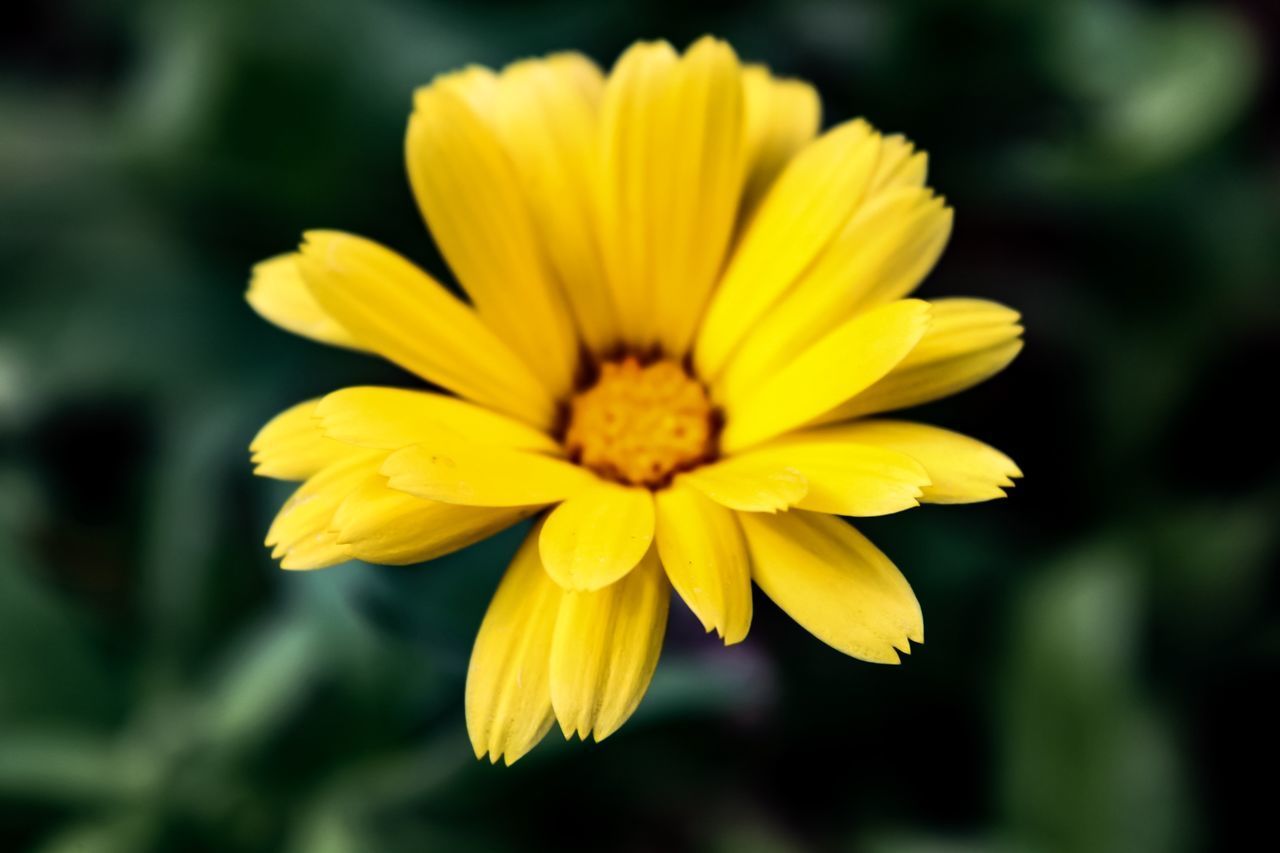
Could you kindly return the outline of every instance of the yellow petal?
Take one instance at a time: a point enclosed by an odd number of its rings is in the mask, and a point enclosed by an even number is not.
[[[722,450],[732,453],[796,427],[833,409],[882,378],[915,347],[929,325],[929,304],[919,300],[901,300],[865,312],[844,323],[769,375],[758,387],[728,408],[726,426],[722,435]]]
[[[655,495],[657,515],[656,542],[661,562],[672,585],[709,633],[713,628],[728,645],[742,641],[747,635],[752,615],[750,568],[744,539],[734,514],[683,483],[677,483]]]
[[[718,277],[733,230],[744,176],[745,126],[741,69],[730,46],[708,36],[696,42],[678,59],[668,44],[637,43],[620,58],[605,88],[601,119],[600,223],[607,270],[625,342],[637,347],[660,346],[666,354],[678,357],[686,351],[705,303]]]
[[[906,453],[884,447],[861,444],[822,432],[792,435],[746,451],[732,459],[740,464],[750,464],[765,469],[798,471],[807,483],[807,492],[789,505],[800,509],[852,516],[877,516],[901,511],[918,505],[923,489],[931,480],[922,464]]]
[[[735,353],[718,382],[718,397],[727,402],[748,392],[778,364],[789,361],[811,343],[860,311],[900,298],[912,291],[932,268],[945,245],[951,229],[952,211],[925,189],[912,188],[885,193],[864,205],[782,300],[757,325]]]
[[[777,516],[744,513],[739,516],[751,552],[754,581],[781,609],[825,643],[846,654],[871,662],[899,663],[898,651],[910,652],[909,640],[923,643],[923,624],[919,605],[907,581],[890,561],[858,532],[837,517],[794,510]]]
[[[434,393],[394,388],[364,386],[344,389],[330,394],[321,400],[315,411],[325,435],[351,445],[394,450],[416,444],[429,444],[441,437],[454,442],[461,439],[480,445],[556,453],[560,452],[559,445],[545,433],[515,419],[453,397]]]
[[[468,732],[477,758],[488,755],[495,764],[500,758],[510,766],[541,740],[553,722],[550,681],[552,642],[560,610],[562,592],[546,575],[539,562],[537,550],[538,527],[534,527],[504,575],[484,617],[473,648],[467,675],[465,707]]]
[[[593,351],[601,353],[617,345],[618,332],[596,228],[594,199],[598,150],[599,105],[604,86],[602,74],[592,61],[576,53],[563,53],[542,59],[517,62],[503,70],[497,91],[493,122],[515,167],[541,237],[573,313],[582,338]]]
[[[344,500],[375,472],[384,454],[374,451],[358,451],[327,466],[303,483],[283,505],[267,533],[265,544],[273,549],[273,557],[281,560],[281,567],[287,569],[313,569],[335,564],[351,558],[349,549],[339,543],[333,523],[334,513]]]
[[[792,467],[779,467],[770,460],[762,462],[748,458],[734,457],[701,467],[677,477],[676,482],[693,487],[717,503],[729,508],[747,512],[775,512],[786,509],[800,501],[808,491],[808,482],[799,471]]]
[[[297,253],[290,253],[263,261],[254,266],[246,299],[254,310],[265,319],[293,333],[328,344],[355,349],[363,349],[345,328],[319,305],[308,289],[297,266]]]
[[[695,350],[695,365],[700,376],[710,381],[717,376],[740,341],[845,225],[861,201],[876,164],[880,138],[864,121],[844,123],[819,137],[799,152],[773,184],[734,252],[722,281],[707,309]]]
[[[446,89],[461,99],[478,115],[484,117],[491,117],[496,107],[499,88],[498,76],[490,69],[483,66],[472,64],[457,70],[444,73],[435,78],[429,86],[422,87],[415,92],[415,108],[419,98],[432,89]]]
[[[923,152],[917,152],[912,144],[898,133],[883,138],[880,154],[875,171],[868,188],[868,194],[873,195],[898,188],[909,187],[922,187],[927,177],[927,155]]]
[[[441,441],[429,445],[416,445],[393,452],[381,468],[391,488],[427,499],[471,506],[509,507],[546,505],[566,499],[597,482],[593,474],[571,463],[539,454],[460,442]]]
[[[932,426],[902,421],[870,419],[818,428],[801,434],[813,441],[851,442],[883,448],[907,454],[923,466],[931,482],[923,488],[922,502],[941,503],[969,503],[1005,497],[1005,489],[1014,486],[1013,480],[1022,476],[1020,469],[1009,457],[989,445],[958,433]]]
[[[551,701],[566,739],[577,733],[583,740],[591,733],[599,742],[618,729],[635,710],[648,686],[657,663],[665,630],[671,590],[652,549],[637,567],[617,583],[596,591],[566,592],[563,596],[552,643],[551,662]]]
[[[546,389],[513,352],[505,346],[468,306],[457,300],[427,274],[398,255],[371,241],[338,232],[313,231],[307,233],[299,265],[315,300],[340,321],[361,344],[422,377],[474,401],[545,428],[554,422],[557,407]]]
[[[677,54],[667,42],[637,42],[618,59],[605,85],[601,108],[598,199],[599,230],[609,289],[612,296],[620,336],[626,345],[645,346],[656,340],[656,325],[651,306],[656,269],[652,252],[657,240],[654,217],[661,199],[654,177],[661,173],[659,135],[665,128],[657,121],[660,106],[678,64]]]
[[[350,561],[354,556],[347,547],[337,542],[336,535],[331,531],[317,531],[313,536],[295,543],[280,557],[280,565],[282,569],[293,571],[310,570],[329,567]]]
[[[351,446],[325,436],[316,415],[318,400],[310,400],[291,407],[269,421],[257,434],[250,445],[251,459],[255,466],[254,473],[260,476],[286,480],[303,480],[315,474],[328,465],[351,454],[354,450]]]
[[[932,323],[917,347],[886,376],[846,403],[818,419],[822,423],[847,420],[855,417],[914,406],[957,393],[986,380],[1007,366],[1022,348],[1020,316],[1017,312],[993,302],[977,299],[954,298],[932,301]]]
[[[550,576],[564,588],[572,590],[595,590],[613,583],[635,567],[649,549],[654,533],[654,512],[652,495],[647,489],[626,487],[601,481],[568,498],[551,512],[542,533],[540,547],[543,565]]]
[[[472,507],[425,500],[388,487],[383,476],[376,474],[365,479],[334,511],[331,526],[336,534],[336,542],[347,549],[353,557],[369,562],[388,565],[407,565],[435,559],[480,541],[528,517],[537,508],[523,507]]]
[[[738,59],[728,44],[705,36],[693,44],[681,59],[652,116],[658,135],[653,159],[659,167],[650,177],[649,205],[642,214],[649,219],[654,241],[649,248],[651,278],[645,283],[652,299],[656,341],[667,355],[681,358],[688,348],[709,295],[719,277],[736,218],[743,183],[745,151],[743,85]]]
[[[747,174],[741,207],[740,222],[746,222],[778,175],[795,154],[814,138],[821,124],[821,105],[816,90],[808,83],[799,80],[775,78],[765,66],[753,65],[743,69],[743,78],[746,110]]]
[[[577,364],[578,346],[569,311],[545,257],[516,172],[493,127],[449,86],[430,86],[418,91],[406,141],[408,169],[413,190],[436,243],[487,325],[536,373],[552,396],[561,397],[571,389]]]

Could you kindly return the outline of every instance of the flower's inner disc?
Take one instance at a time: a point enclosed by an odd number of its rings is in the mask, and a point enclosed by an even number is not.
[[[564,444],[572,458],[603,476],[624,483],[654,487],[665,485],[676,472],[694,467],[713,458],[716,434],[714,411],[703,386],[674,361],[664,360],[646,364],[631,355],[603,364],[595,384],[572,397]]]

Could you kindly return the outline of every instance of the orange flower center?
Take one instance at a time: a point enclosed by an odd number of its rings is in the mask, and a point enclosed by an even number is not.
[[[608,478],[630,484],[657,487],[665,485],[675,473],[710,460],[714,455],[717,430],[713,408],[703,386],[674,361],[666,360],[645,364],[632,355],[603,364],[595,384],[571,398],[568,424],[564,444],[572,459]]]

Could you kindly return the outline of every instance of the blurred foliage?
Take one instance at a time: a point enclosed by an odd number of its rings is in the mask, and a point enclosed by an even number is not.
[[[1269,401],[1280,340],[1280,238],[1275,9],[1271,3],[1092,0],[757,0],[729,5],[296,0],[62,0],[10,8],[0,35],[0,675],[0,845],[49,853],[588,849],[752,851],[1168,851],[1239,848],[1268,835],[1269,790],[1238,771],[1268,758],[1280,651],[1275,564],[1280,495]],[[259,423],[289,403],[352,382],[400,381],[374,361],[309,345],[257,321],[240,298],[251,263],[292,246],[304,227],[339,227],[377,237],[443,274],[409,196],[399,152],[412,87],[451,67],[578,47],[605,64],[637,36],[686,42],[706,31],[730,38],[742,54],[817,83],[830,121],[860,113],[930,150],[934,182],[959,212],[953,245],[923,292],[995,297],[1025,311],[1029,347],[998,381],[922,413],[1008,449],[1029,475],[1006,503],[927,509],[863,524],[910,577],[928,615],[929,641],[898,669],[854,663],[819,645],[758,596],[753,634],[743,646],[721,650],[677,607],[658,677],[634,721],[603,748],[548,743],[508,771],[473,761],[462,724],[462,686],[471,638],[520,530],[423,568],[350,566],[301,575],[277,572],[259,541],[286,489],[250,477],[244,448]]]

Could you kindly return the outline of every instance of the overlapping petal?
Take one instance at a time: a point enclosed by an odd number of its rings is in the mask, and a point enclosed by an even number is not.
[[[254,473],[260,476],[286,480],[304,480],[352,452],[351,446],[329,438],[323,433],[317,414],[318,400],[309,400],[291,407],[270,420],[257,434],[250,444],[251,460],[255,466]]]
[[[652,543],[654,532],[654,510],[652,494],[648,489],[624,486],[602,481],[573,494],[550,513],[540,539],[540,551],[546,572],[562,587],[573,590],[596,590],[615,582],[637,565]]]
[[[802,509],[851,516],[880,516],[917,506],[930,479],[923,465],[905,452],[885,446],[878,446],[816,431],[808,434],[796,434],[746,451],[727,462],[763,472],[796,472],[808,487],[786,506]],[[740,504],[736,509],[748,509]]]
[[[598,483],[598,479],[588,471],[567,461],[531,452],[492,447],[461,441],[438,441],[431,444],[409,446],[392,453],[381,466],[381,473],[386,476],[390,487],[426,499],[471,506],[504,507],[541,506],[560,502]]]
[[[656,544],[663,567],[672,585],[708,632],[715,630],[727,645],[743,641],[748,631],[752,616],[750,566],[745,541],[733,512],[714,502],[686,484],[676,483],[655,495],[657,515]]]
[[[909,641],[923,642],[923,625],[920,607],[907,581],[888,559],[851,526],[834,516],[800,511],[773,515],[745,513],[738,515],[751,551],[753,577],[762,590],[784,611],[823,642],[844,653],[870,662],[899,663],[899,652],[910,652]]]
[[[519,61],[505,68],[497,80],[491,119],[518,174],[538,232],[563,289],[584,342],[595,352],[603,352],[617,343],[619,334],[596,228],[596,198],[599,110],[605,81],[596,65],[578,53],[560,53],[541,59]]]
[[[539,528],[533,528],[500,583],[483,620],[473,648],[467,675],[465,708],[468,731],[477,759],[488,755],[494,764],[500,759],[510,766],[541,740],[554,720],[551,698],[552,644],[564,594],[547,576],[539,562],[537,545]]]
[[[489,115],[484,114],[454,88],[434,84],[418,91],[406,139],[406,153],[410,182],[435,241],[488,327],[527,363],[552,395],[559,398],[571,389],[579,348],[570,314],[541,243],[515,167],[503,147]]]
[[[934,426],[886,419],[864,419],[850,423],[822,427],[796,434],[796,440],[849,443],[880,448],[907,455],[918,462],[927,474],[929,482],[922,487],[921,501],[935,503],[969,503],[1005,497],[1006,491],[1022,473],[1012,459],[994,448],[970,437]]]
[[[393,252],[369,240],[337,232],[308,231],[298,263],[311,293],[326,312],[336,318],[360,344],[422,377],[477,402],[546,428],[555,420],[555,403],[549,391],[512,351],[485,325],[471,308],[455,298],[425,272]]]
[[[299,335],[327,344],[354,349],[363,348],[350,333],[316,301],[306,284],[298,267],[298,254],[290,253],[263,261],[254,266],[245,299],[259,315],[280,327]]]
[[[845,403],[817,419],[822,424],[915,406],[958,393],[984,381],[1007,367],[1022,349],[1020,315],[1016,311],[986,300],[959,298],[932,300],[932,322],[917,346],[882,379]]]
[[[793,156],[816,136],[821,122],[821,104],[816,90],[808,83],[800,80],[775,78],[765,66],[751,65],[743,69],[745,104],[746,166],[747,172],[739,216],[740,224],[747,221],[777,177]]]
[[[788,363],[778,366],[763,382],[726,406],[728,420],[721,439],[723,449],[730,454],[790,430],[834,409],[882,378],[912,351],[929,326],[929,304],[919,300],[900,300],[853,317],[808,347]]]
[[[681,58],[667,43],[638,43],[622,55],[605,85],[601,115],[599,224],[607,271],[624,342],[639,347],[658,345],[676,358],[685,352],[718,275],[733,229],[743,182],[746,151],[742,72],[731,47],[720,41],[706,37],[693,44]]]
[[[336,564],[351,559],[350,549],[340,543],[332,524],[333,514],[344,500],[371,475],[375,473],[384,453],[364,450],[350,454],[326,466],[303,483],[284,504],[268,531],[265,544],[273,549],[272,556],[280,560],[281,567],[287,569],[314,569]]]
[[[595,591],[564,592],[551,645],[551,699],[555,714],[567,739],[575,733],[584,740],[591,734],[599,742],[617,730],[635,710],[648,687],[658,659],[664,637],[670,598],[670,587],[653,550],[619,582]]]
[[[760,320],[733,355],[717,383],[720,399],[730,400],[742,396],[779,364],[792,359],[811,343],[859,312],[908,295],[931,269],[944,248],[951,229],[952,212],[926,188],[910,187],[884,192],[862,206],[836,238],[795,283],[794,287]]]
[[[387,387],[360,386],[333,392],[313,406],[316,422],[326,437],[357,446],[395,450],[411,445],[466,440],[474,444],[558,454],[561,448],[550,436],[524,422],[457,398],[435,393]]]
[[[826,245],[842,230],[862,199],[875,170],[880,145],[879,138],[866,122],[858,120],[836,126],[803,148],[777,178],[743,236],[706,311],[694,353],[694,364],[701,377],[711,382],[719,375],[736,347],[763,315],[787,290]]]
[[[720,460],[680,475],[676,479],[676,483],[692,487],[717,503],[727,508],[747,512],[775,512],[786,509],[798,503],[808,493],[808,481],[800,471],[792,466],[778,464],[773,460],[739,456]]]
[[[329,528],[335,535],[337,545],[342,546],[352,557],[373,563],[388,565],[408,565],[436,559],[480,541],[526,518],[536,511],[536,507],[477,507],[426,500],[388,487],[385,476],[375,473],[362,480],[334,510]]]

